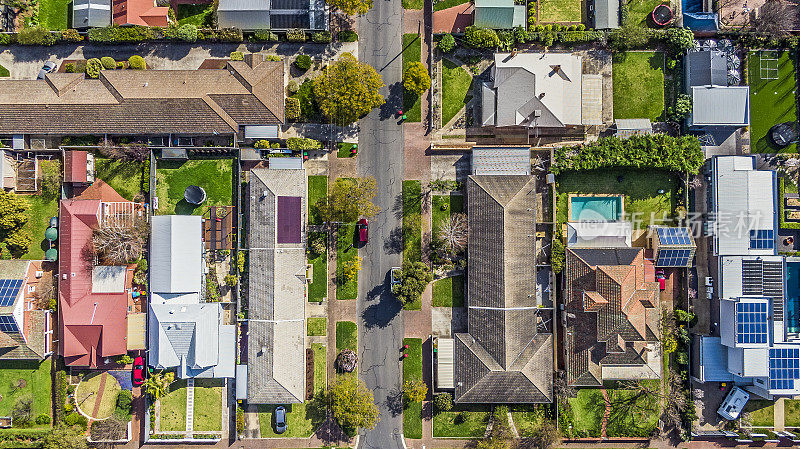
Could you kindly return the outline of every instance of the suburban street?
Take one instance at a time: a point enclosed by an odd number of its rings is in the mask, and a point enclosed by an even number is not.
[[[373,449],[402,448],[402,397],[400,353],[404,329],[401,305],[392,295],[389,288],[389,274],[391,267],[401,265],[402,258],[401,228],[402,218],[401,194],[404,169],[402,126],[396,114],[402,103],[402,60],[401,53],[402,11],[400,1],[377,0],[371,10],[359,20],[359,54],[361,61],[373,66],[381,76],[385,85],[381,92],[386,99],[386,104],[372,112],[360,121],[358,176],[373,176],[377,182],[377,195],[374,203],[381,209],[370,225],[370,242],[361,252],[363,262],[358,295],[360,375],[374,395],[380,411],[380,420],[374,430],[363,431],[358,447]]]

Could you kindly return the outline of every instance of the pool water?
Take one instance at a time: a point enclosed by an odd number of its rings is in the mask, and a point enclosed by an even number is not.
[[[570,221],[616,221],[620,220],[622,212],[622,196],[604,196],[600,197],[594,196],[576,196],[571,198],[570,208],[571,212]]]
[[[800,332],[800,262],[787,262],[786,267],[787,272],[786,289],[785,322],[787,332],[794,333]]]

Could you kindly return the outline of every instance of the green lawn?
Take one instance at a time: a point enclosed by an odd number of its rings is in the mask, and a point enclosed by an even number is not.
[[[196,379],[194,391],[195,396],[194,409],[194,430],[201,431],[222,431],[222,423],[223,385],[220,380],[210,379]]]
[[[121,389],[119,382],[112,376],[106,372],[98,372],[96,371],[83,377],[83,378],[76,388],[75,393],[75,398],[76,402],[84,413],[96,419],[105,419],[110,417],[113,413],[116,407],[116,399]],[[105,383],[102,396],[98,404],[97,401],[97,395],[100,390],[100,386],[103,381],[105,377]],[[99,406],[95,412],[95,405]]]
[[[463,195],[433,195],[432,200],[432,208],[431,212],[432,216],[432,223],[433,227],[432,231],[435,236],[441,223],[449,220],[451,214],[459,213],[463,212]]]
[[[71,0],[39,0],[39,24],[43,27],[52,30],[60,30],[67,29],[69,21],[68,16],[72,8],[70,7]]]
[[[613,119],[647,118],[656,122],[664,115],[664,56],[662,52],[646,51],[642,52],[627,52],[614,55],[612,67],[613,97]]]
[[[178,4],[176,15],[179,25],[192,24],[201,27],[207,27],[212,25],[214,9],[212,4]]]
[[[149,162],[133,162],[113,160],[105,158],[95,157],[95,178],[103,180],[113,188],[122,196],[127,199],[132,201],[137,194],[141,193],[144,181],[149,175]]]
[[[349,321],[337,321],[336,326],[336,348],[338,352],[345,349],[350,349],[357,352],[358,348],[358,336],[356,323]]]
[[[403,433],[405,438],[414,439],[422,439],[422,410],[423,402],[412,402],[414,403],[409,403],[404,406],[403,417]]]
[[[438,11],[459,5],[469,3],[464,0],[442,0],[438,2],[434,0],[433,11]]]
[[[402,5],[403,9],[414,9],[418,10],[423,9],[424,1],[425,0],[402,0]]]
[[[539,23],[572,22],[578,23],[582,21],[582,0],[541,0],[539,6]]]
[[[164,215],[172,214],[189,215],[201,215],[212,206],[228,206],[233,204],[232,197],[232,159],[222,160],[192,160],[184,162],[168,161],[158,161],[156,176],[156,193],[159,203],[157,214]],[[195,207],[184,200],[184,190],[191,185],[201,186],[207,194],[207,200],[200,207]]]
[[[358,144],[356,143],[341,142],[337,144],[337,158],[348,158],[357,156],[357,148]],[[354,147],[356,149],[356,153],[351,152]]]
[[[404,252],[404,259],[414,262],[421,260],[421,235],[422,231],[421,224],[421,182],[417,180],[405,180],[402,185],[403,207],[403,230]]]
[[[463,109],[465,105],[469,100],[469,96],[472,79],[470,75],[465,69],[444,58],[442,65],[442,126],[445,126],[457,113]]]
[[[308,217],[309,223],[317,225],[322,224],[322,219],[319,215],[316,206],[319,201],[325,199],[327,195],[327,176],[308,176],[308,204],[309,212]]]
[[[655,7],[663,2],[660,0],[629,0],[627,3],[629,11],[628,18],[628,22],[642,26],[649,26],[652,21],[649,17]]]
[[[277,406],[259,406],[258,411],[261,434],[261,438],[307,438],[311,436],[314,430],[311,415],[311,406],[306,403],[283,405],[286,409],[287,430],[281,434],[275,434],[274,429],[273,412]]]
[[[657,426],[659,415],[659,403],[656,397],[647,395],[635,396],[634,390],[614,389],[608,389],[612,406],[607,428],[607,436],[612,437],[649,437]],[[656,386],[661,382],[657,380],[641,382],[653,382]]]
[[[327,297],[327,283],[328,279],[327,266],[327,250],[325,250],[319,255],[312,259],[308,259],[308,263],[313,264],[313,277],[312,281],[308,286],[308,302],[320,302]],[[315,235],[322,233],[314,231],[308,234]]]
[[[50,195],[45,192],[41,192],[38,194],[24,196],[31,208],[27,210],[28,220],[22,229],[29,233],[32,238],[32,243],[28,246],[28,251],[19,258],[33,260],[40,260],[44,258],[44,253],[49,247],[49,243],[44,237],[44,233],[49,225],[49,219],[58,215],[58,200],[61,195]],[[57,172],[60,180],[61,173],[59,160],[41,160],[39,163],[43,172],[53,171]]]
[[[524,405],[510,407],[512,416],[515,425],[521,437],[532,437],[538,432],[540,427],[547,419],[546,414],[548,406],[544,404],[530,406]]]
[[[409,63],[421,61],[421,47],[422,39],[416,34],[412,33],[403,35],[402,43],[403,49],[403,71],[406,67]],[[406,122],[421,122],[421,97],[417,95],[404,91],[404,104],[403,109],[407,117]],[[422,9],[423,0],[403,0],[404,9]],[[405,6],[406,2],[418,4],[419,8],[409,8]]]
[[[489,421],[490,413],[490,406],[461,406],[455,405],[453,410],[439,413],[433,416],[432,423],[434,437],[447,438],[483,438]]]
[[[797,121],[797,108],[795,100],[796,78],[795,73],[797,69],[788,51],[782,52],[778,59],[778,79],[770,80],[761,78],[761,60],[759,51],[750,51],[748,57],[750,92],[750,114],[751,126],[750,130],[751,144],[751,152],[771,153],[782,152],[796,152],[797,148],[796,144],[792,144],[782,149],[774,145],[769,138],[768,133],[771,127],[780,123]]]
[[[669,172],[653,170],[617,169],[605,169],[562,173],[557,179],[557,223],[564,223],[568,221],[568,201],[569,193],[595,194],[624,194],[624,208],[626,219],[632,221],[635,229],[644,229],[650,224],[651,216],[655,217],[654,224],[661,224],[664,213],[669,218],[676,206],[677,197],[678,177]],[[618,176],[622,176],[622,182],[618,182]],[[665,190],[663,194],[657,193],[661,189]]]
[[[432,305],[435,307],[464,307],[464,277],[459,275],[454,277],[449,277],[438,280],[433,283],[432,292]]]
[[[33,395],[33,401],[31,409],[33,418],[41,414],[51,415],[52,406],[51,371],[52,365],[51,360],[48,359],[40,363],[35,361],[0,361],[0,403],[0,416],[10,416],[12,407],[17,400],[24,396]]]
[[[410,381],[423,381],[422,368],[422,340],[419,338],[406,338],[402,341],[404,345],[409,345],[409,349],[404,351],[410,356],[403,360],[403,382]],[[406,403],[403,418],[403,423],[404,434],[407,438],[418,439],[422,438],[422,402]]]
[[[326,364],[327,359],[326,356],[326,347],[324,344],[316,343],[312,343],[311,347],[314,353],[314,385],[315,395],[325,391],[327,375]]]
[[[160,402],[160,432],[179,431],[184,431],[186,428],[186,407],[187,393],[185,380],[177,380],[169,386],[169,393],[161,397]]]
[[[750,413],[752,420],[752,426],[773,427],[774,423],[774,405],[773,401],[751,399],[745,406],[744,412]]]
[[[9,77],[10,75],[10,73],[8,69],[1,65],[0,66],[0,77]]]
[[[800,400],[791,400],[787,399],[784,404],[785,408],[785,426],[790,427],[800,427]]]
[[[327,318],[323,317],[309,317],[307,320],[307,336],[327,336]]]
[[[349,262],[357,257],[357,250],[353,245],[353,241],[355,233],[355,224],[346,224],[339,227],[337,231],[337,287],[336,296],[338,300],[351,300],[357,298],[358,282],[357,275],[355,279],[349,280],[344,280],[343,270],[344,264]]]
[[[571,415],[572,419],[570,423],[572,426],[572,431],[579,436],[583,435],[592,436],[599,436],[601,420],[604,409],[604,402],[600,390],[591,388],[578,389],[577,397],[568,399],[571,411],[560,408],[561,413],[567,413]]]

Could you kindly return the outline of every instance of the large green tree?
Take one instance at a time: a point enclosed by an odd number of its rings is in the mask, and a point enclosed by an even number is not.
[[[351,429],[360,428],[372,429],[379,420],[379,411],[375,404],[373,395],[364,382],[353,375],[339,376],[329,390],[328,397],[333,414],[337,421],[342,427]]]
[[[343,53],[338,60],[329,65],[315,80],[314,91],[314,96],[321,111],[331,122],[343,126],[349,125],[368,113],[374,108],[383,104],[386,99],[378,92],[384,85],[380,77],[373,67],[367,64],[359,62],[351,53]]]
[[[339,9],[349,15],[364,14],[372,7],[373,0],[328,0],[327,2],[329,6]]]
[[[392,292],[399,300],[405,304],[411,303],[417,300],[422,294],[429,283],[433,280],[433,276],[430,270],[426,264],[422,262],[409,262],[407,261],[403,263],[400,276],[400,283],[396,284],[392,286]]]
[[[379,209],[372,201],[376,194],[376,180],[370,176],[365,178],[341,178],[336,180],[327,198],[319,200],[316,204],[319,215],[325,222],[354,222],[360,217],[370,217],[375,215]]]
[[[405,69],[403,77],[403,83],[405,90],[416,95],[420,95],[430,88],[431,84],[431,79],[427,69],[421,62],[416,61],[409,64]]]

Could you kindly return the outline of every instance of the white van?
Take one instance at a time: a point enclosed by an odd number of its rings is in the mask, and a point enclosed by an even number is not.
[[[733,420],[737,419],[744,408],[750,397],[749,393],[735,386],[726,397],[717,411],[718,414],[727,420]]]

